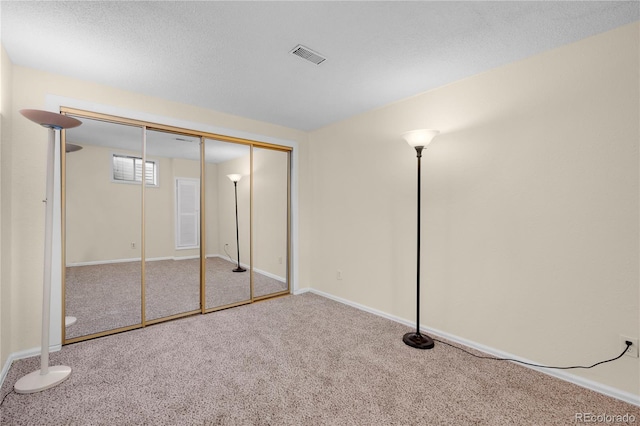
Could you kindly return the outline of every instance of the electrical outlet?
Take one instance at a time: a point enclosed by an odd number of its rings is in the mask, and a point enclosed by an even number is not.
[[[136,246],[135,242],[131,242],[131,249],[135,249],[136,247]]]
[[[278,258],[279,264],[282,264],[283,262],[283,258],[281,257]]]
[[[337,270],[336,277],[337,280],[341,280],[343,279],[342,275],[342,271],[341,270]]]
[[[626,346],[626,341],[630,341],[633,344],[629,347],[625,353],[625,356],[628,356],[638,358],[639,356],[639,341],[636,337],[636,339],[621,335],[620,338],[621,346],[623,350]]]

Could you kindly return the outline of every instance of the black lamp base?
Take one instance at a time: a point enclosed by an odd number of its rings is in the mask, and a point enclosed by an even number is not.
[[[403,342],[408,345],[415,348],[422,349],[430,349],[434,347],[434,341],[429,337],[425,335],[413,332],[404,334],[403,338]]]
[[[233,272],[245,272],[246,270],[246,269],[239,266],[234,269],[233,268]]]

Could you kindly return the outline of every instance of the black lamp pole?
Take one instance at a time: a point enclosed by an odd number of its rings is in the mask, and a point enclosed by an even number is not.
[[[237,267],[232,272],[243,272],[247,269],[240,267],[240,261],[239,238],[238,215],[237,189],[237,179],[232,182],[234,183],[235,201],[235,212],[236,226],[237,260]]]
[[[434,342],[429,336],[421,334],[420,329],[420,248],[421,226],[421,161],[423,146],[415,146],[417,157],[417,278],[416,276],[417,288],[416,317],[416,331],[404,334],[403,339],[404,343],[415,348],[422,349],[430,349],[434,347]]]

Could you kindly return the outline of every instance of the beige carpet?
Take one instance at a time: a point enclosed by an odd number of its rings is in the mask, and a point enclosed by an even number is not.
[[[66,346],[51,356],[52,365],[65,364],[74,368],[71,377],[57,387],[31,395],[9,394],[0,409],[2,425],[563,425],[574,424],[575,414],[584,412],[613,415],[633,414],[640,423],[640,412],[638,408],[509,362],[481,360],[442,344],[427,352],[405,346],[401,338],[407,327],[312,294],[288,296],[209,314],[190,317],[120,334]],[[38,357],[14,362],[0,392],[3,398],[20,376],[38,368]]]

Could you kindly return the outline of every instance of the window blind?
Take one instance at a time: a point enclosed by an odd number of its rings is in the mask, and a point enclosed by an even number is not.
[[[134,182],[142,182],[143,167],[142,166],[143,163],[140,157],[127,156],[114,154],[113,157],[113,179],[117,181]],[[147,185],[157,185],[157,180],[156,165],[154,161],[148,160],[146,162],[145,175],[145,181]]]

